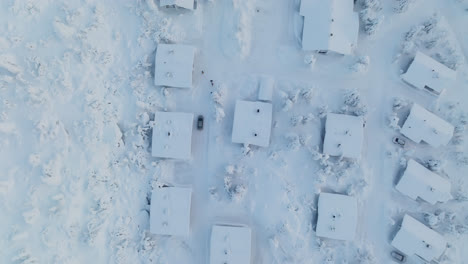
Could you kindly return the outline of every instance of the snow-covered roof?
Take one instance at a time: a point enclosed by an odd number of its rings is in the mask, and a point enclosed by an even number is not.
[[[191,46],[176,44],[159,44],[157,47],[155,62],[155,85],[160,86],[166,86],[180,88],[192,88],[192,78],[195,48]]]
[[[259,83],[258,100],[260,101],[264,101],[268,102],[272,100],[274,85],[275,85],[275,81],[273,77],[271,76],[265,75],[260,77]]]
[[[401,130],[401,133],[410,139],[417,143],[419,143],[423,141],[434,147],[437,147],[448,144],[451,139],[453,135],[454,130],[454,126],[417,104],[414,104],[407,119],[404,124]]]
[[[324,51],[328,50],[343,54],[351,54],[353,49],[357,44],[359,28],[359,21],[358,14],[353,11],[354,7],[354,0],[301,0],[300,13],[304,18],[304,22],[302,38],[302,49],[308,51]]]
[[[417,88],[422,89],[427,89],[432,92],[436,94],[442,93],[444,89],[448,87],[456,78],[456,72],[453,70],[442,64],[430,57],[418,51],[413,61],[408,69],[406,73],[401,76],[404,81]]]
[[[161,187],[159,188],[155,188],[152,193],[150,213],[150,232],[154,234],[165,235],[170,235],[186,237],[189,235],[190,227],[191,198],[192,192],[192,188],[180,187]]]
[[[192,10],[194,9],[194,4],[195,0],[160,0],[160,6],[176,5],[177,6]]]
[[[251,264],[251,229],[247,227],[227,226],[215,225],[212,229],[210,251],[210,264]]]
[[[357,200],[353,197],[339,194],[321,193],[319,197],[318,206],[318,218],[316,230],[316,235],[320,237],[324,237],[341,240],[345,240],[349,241],[354,239],[356,230],[358,213],[357,208]]]
[[[193,114],[189,113],[171,112],[156,112],[155,115],[152,139],[152,156],[155,157],[167,158],[184,159],[190,159],[191,155],[191,145],[193,121]]]
[[[326,120],[325,133],[323,152],[332,156],[341,156],[349,158],[360,158],[361,154],[364,133],[363,120],[361,117],[339,114],[329,113]]]
[[[421,223],[409,215],[405,215],[403,221],[401,228],[394,238],[391,244],[400,251],[409,256],[416,255],[429,262],[441,256],[445,250],[447,244],[443,236]]]
[[[232,142],[237,143],[250,144],[265,147],[269,146],[272,121],[272,105],[271,103],[237,100],[235,110],[232,135]]]
[[[415,200],[419,197],[431,204],[434,204],[438,202],[446,202],[452,198],[450,191],[451,191],[451,182],[434,173],[417,162],[411,159],[410,159],[403,175],[396,187],[397,190],[410,197]]]

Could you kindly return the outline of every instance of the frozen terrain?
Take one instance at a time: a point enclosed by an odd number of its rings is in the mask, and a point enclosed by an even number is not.
[[[355,6],[361,17],[361,30],[354,56],[326,55],[303,52],[300,43],[302,27],[298,0],[199,0],[195,11],[160,8],[157,0],[2,0],[0,4],[0,209],[0,263],[24,264],[41,263],[126,263],[197,264],[207,263],[211,225],[218,223],[238,223],[250,226],[254,235],[252,263],[278,264],[311,263],[390,263],[391,241],[406,212],[445,236],[450,244],[439,263],[464,264],[468,263],[468,91],[468,0],[358,0]],[[272,75],[276,82],[273,100],[273,125],[270,145],[267,149],[231,143],[234,106],[237,99],[255,100],[261,75]],[[151,133],[155,110],[187,112],[205,115],[205,130],[193,130],[192,159],[187,162],[151,158]],[[186,239],[149,234],[149,204],[152,188],[162,184],[191,185],[193,189],[190,237]],[[351,243],[318,238],[315,234],[318,193],[329,191],[353,195],[358,199],[359,218],[356,238]],[[417,102],[456,126],[455,136],[447,146],[436,149],[409,141],[404,149],[391,143],[412,103]],[[359,160],[340,159],[321,154],[327,112],[356,114],[366,120],[363,154]],[[196,46],[193,89],[158,88],[154,86],[154,56],[158,43],[180,43]],[[453,200],[433,206],[404,196],[393,188],[411,157],[451,181]],[[400,76],[418,49],[457,71],[457,82],[438,97],[411,87],[402,81]],[[407,263],[421,263],[415,259],[409,259]]]

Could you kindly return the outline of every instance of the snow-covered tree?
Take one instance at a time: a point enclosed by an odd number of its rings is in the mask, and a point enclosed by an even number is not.
[[[343,110],[344,110],[345,113],[350,113],[359,116],[363,116],[367,115],[368,110],[366,105],[363,101],[360,93],[358,89],[354,88],[344,89],[344,102],[345,106]]]
[[[411,4],[415,2],[414,0],[395,0],[394,11],[398,13],[403,13],[407,11],[411,5]]]
[[[211,92],[212,102],[213,100],[214,106],[214,115],[216,122],[220,122],[224,119],[225,115],[224,109],[224,105],[226,98],[227,93],[227,89],[226,85],[222,84],[221,84],[217,86],[215,91]]]
[[[360,21],[361,19],[361,24],[365,32],[369,35],[374,35],[383,21],[384,17],[381,11],[382,10],[382,6],[379,0],[361,0],[360,3],[362,9],[359,13]]]

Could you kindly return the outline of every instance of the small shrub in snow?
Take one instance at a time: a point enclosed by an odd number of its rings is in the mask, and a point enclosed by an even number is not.
[[[242,154],[245,156],[251,156],[253,155],[253,151],[252,150],[248,144],[244,144],[241,150],[242,150]]]
[[[457,41],[453,33],[445,20],[439,15],[435,14],[428,19],[413,27],[406,33],[404,41],[402,45],[402,53],[406,55],[414,56],[416,50],[420,50],[452,69],[457,70],[464,62],[464,57]]]
[[[317,59],[316,60],[316,56],[312,53],[305,55],[304,58],[304,63],[311,69],[313,69]]]
[[[370,59],[369,56],[361,56],[356,59],[356,62],[351,65],[350,69],[354,72],[362,74],[367,72],[370,63]]]
[[[442,160],[434,159],[427,159],[429,160],[425,160],[424,163],[425,167],[426,167],[432,171],[436,172],[440,172],[442,169],[444,165],[444,162]]]

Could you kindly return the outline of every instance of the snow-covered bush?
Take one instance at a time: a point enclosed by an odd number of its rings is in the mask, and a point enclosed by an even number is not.
[[[358,56],[355,61],[350,67],[350,68],[353,72],[362,74],[367,72],[370,63],[370,59],[369,56]]]
[[[327,115],[329,111],[328,106],[329,105],[323,105],[319,107],[317,111],[318,111],[318,116],[321,118],[325,118]]]
[[[316,94],[316,89],[315,91],[314,87],[310,87],[302,89],[300,94],[303,99],[309,104],[311,104],[313,99],[314,99]]]
[[[300,90],[294,90],[296,91],[287,92],[283,92],[285,91],[280,92],[281,97],[284,99],[283,108],[282,110],[286,112],[292,109],[293,106],[298,100],[300,92]]]
[[[294,133],[289,133],[291,134],[287,134],[285,137],[288,143],[287,144],[288,149],[291,150],[295,151],[304,146],[306,146],[311,137],[309,136],[302,135],[298,135]]]
[[[399,98],[400,97],[395,97],[393,101],[393,105],[392,107],[394,112],[401,110],[403,108],[407,107],[410,103],[407,99]]]
[[[243,176],[244,170],[242,167],[232,165],[228,165],[225,169],[224,184],[224,188],[227,193],[229,197],[232,201],[238,202],[242,201],[245,196],[247,192],[247,187],[244,182]]]
[[[306,115],[297,115],[292,117],[290,121],[292,126],[296,126],[300,124],[304,125],[316,119],[314,115],[311,113],[310,113]]]

